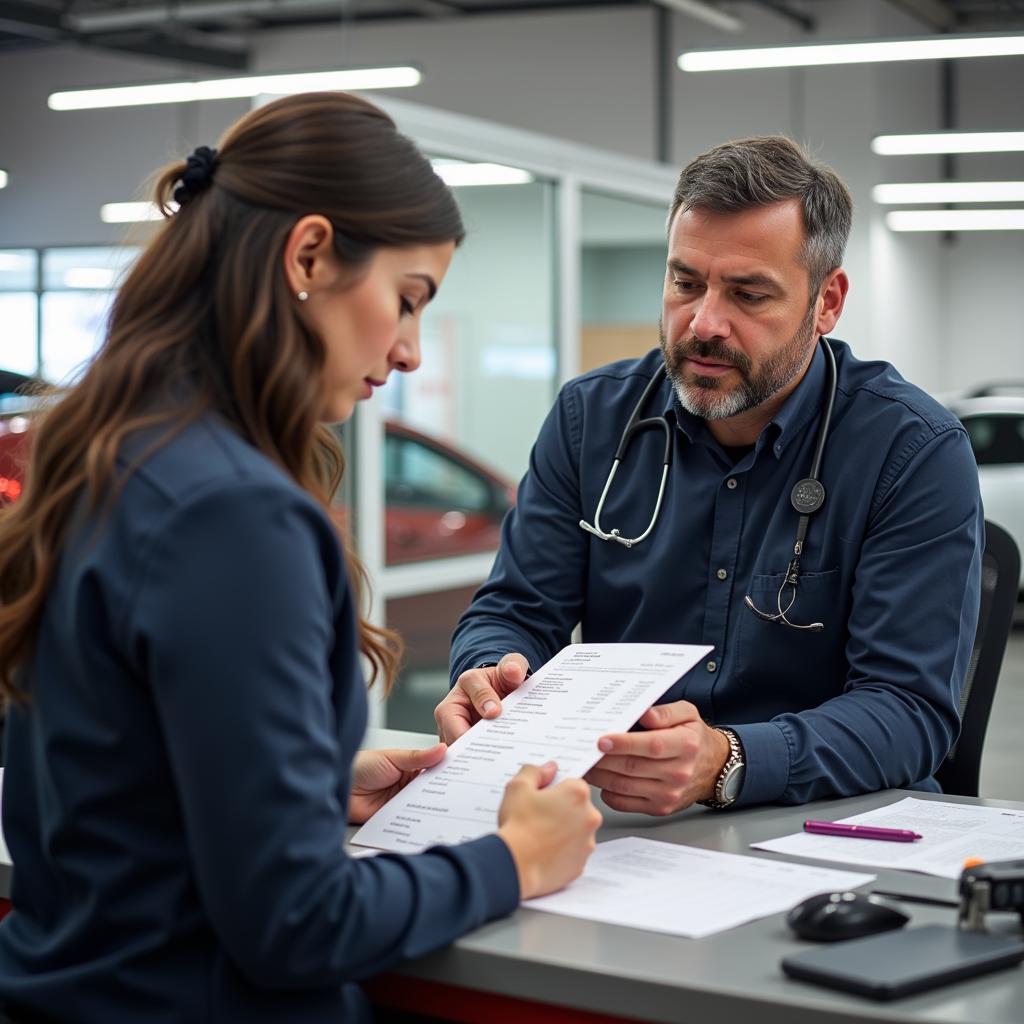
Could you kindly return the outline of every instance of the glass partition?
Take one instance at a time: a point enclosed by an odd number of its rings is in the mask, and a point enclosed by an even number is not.
[[[618,359],[640,355],[658,344],[658,330],[666,255],[666,205],[648,203],[584,190],[581,196],[581,333],[580,366],[584,371]]]
[[[455,188],[468,233],[441,289],[423,318],[421,367],[414,375],[395,374],[382,394],[385,403],[384,470],[385,564],[416,569],[415,564],[453,556],[482,555],[475,581],[454,586],[424,582],[414,595],[391,596],[385,603],[386,622],[401,632],[408,647],[404,670],[384,713],[388,726],[425,731],[433,729],[432,709],[447,690],[448,647],[454,626],[485,573],[498,543],[502,519],[515,500],[515,484],[526,469],[530,448],[554,398],[557,385],[555,211],[555,185],[531,177],[523,183]]]

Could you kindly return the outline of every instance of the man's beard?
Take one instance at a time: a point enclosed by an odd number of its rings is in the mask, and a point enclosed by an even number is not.
[[[730,348],[717,337],[704,342],[692,336],[670,348],[664,333],[663,326],[659,321],[659,337],[668,376],[684,409],[690,413],[707,420],[726,419],[761,405],[792,381],[804,365],[814,334],[814,306],[812,302],[803,321],[789,341],[755,372],[750,357]],[[722,377],[695,374],[687,381],[683,375],[683,360],[692,357],[733,366],[741,377],[740,383],[729,390],[724,390]]]

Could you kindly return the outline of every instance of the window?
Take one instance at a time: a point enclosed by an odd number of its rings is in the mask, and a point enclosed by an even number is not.
[[[459,462],[454,457],[412,437],[389,433],[385,440],[385,481],[387,506],[425,506],[442,510],[485,511],[493,504],[491,490],[486,479]]]
[[[1024,464],[1024,416],[1013,414],[988,414],[964,417],[963,422],[968,433],[978,466],[1004,464]]]
[[[0,254],[0,321],[3,325],[3,346],[0,352],[0,369],[27,375],[35,374],[38,360],[37,343],[38,299],[36,295],[38,259],[36,250],[2,250]]]
[[[117,286],[138,255],[138,248],[124,246],[72,247],[44,250],[42,260],[41,375],[52,382],[65,382],[80,374],[104,340],[110,308]]]

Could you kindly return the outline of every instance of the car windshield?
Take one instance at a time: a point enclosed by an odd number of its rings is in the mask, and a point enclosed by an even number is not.
[[[983,415],[964,416],[963,422],[968,433],[978,466],[1002,464],[1024,464],[1024,416],[1012,414],[989,414]]]

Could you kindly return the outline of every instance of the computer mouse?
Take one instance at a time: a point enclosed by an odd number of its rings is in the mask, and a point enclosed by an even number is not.
[[[850,939],[899,928],[909,921],[910,915],[890,903],[866,893],[846,892],[816,894],[795,906],[787,913],[787,923],[800,938],[816,941],[834,941]]]

